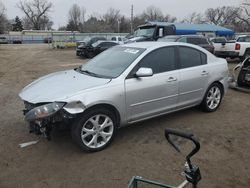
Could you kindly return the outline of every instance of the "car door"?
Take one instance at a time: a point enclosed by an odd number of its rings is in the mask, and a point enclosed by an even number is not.
[[[179,46],[178,49],[178,56],[180,72],[179,83],[179,96],[177,108],[182,108],[187,106],[191,106],[197,104],[201,102],[206,89],[207,89],[209,75],[208,66],[206,63],[206,54],[194,48],[183,46]]]
[[[176,68],[176,51],[175,47],[165,47],[155,50],[148,54],[136,65],[134,69],[125,81],[126,102],[128,122],[136,121],[140,119],[144,119],[175,109],[178,97],[178,88],[179,72]],[[141,67],[152,68],[153,72],[153,76],[137,78],[133,76],[136,71]]]

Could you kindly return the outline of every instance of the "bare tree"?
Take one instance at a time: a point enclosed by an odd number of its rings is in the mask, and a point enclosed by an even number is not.
[[[6,8],[5,7],[3,3],[2,2],[1,0],[0,2],[0,16],[1,18],[4,14],[5,15]]]
[[[109,32],[120,32],[117,30],[120,30],[121,17],[122,17],[120,14],[120,10],[118,10],[113,8],[109,8],[106,13],[102,16],[102,19],[106,25],[107,28],[109,28],[109,29],[105,29]]]
[[[205,16],[207,20],[207,22],[212,23],[216,25],[219,25],[224,26],[229,25],[237,19],[239,12],[239,8],[235,7],[227,6],[222,6],[224,7],[219,7],[214,9],[212,8],[207,9],[205,13]]]
[[[82,31],[83,29],[83,27],[85,20],[86,9],[83,7],[82,6],[82,10],[79,5],[75,4],[73,4],[69,11],[68,16],[68,20],[67,29],[73,31]]]
[[[190,14],[181,21],[181,22],[185,23],[196,24],[201,24],[206,22],[203,17],[200,13],[198,13],[194,12]]]
[[[239,9],[240,9],[240,12],[237,17],[241,22],[242,24],[241,23],[241,27],[243,30],[241,31],[249,31],[250,29],[250,0],[245,0],[241,5]]]
[[[168,14],[164,16],[164,20],[163,21],[167,22],[172,23],[177,21],[177,18],[172,16]]]
[[[145,11],[143,11],[142,16],[143,18],[144,16],[145,21],[164,21],[164,16],[162,12],[159,8],[152,5],[152,6],[147,7]]]
[[[8,25],[8,21],[7,18],[5,14],[6,9],[4,5],[1,0],[0,1],[0,34],[5,33],[3,32],[7,29]]]
[[[79,6],[80,5],[74,4],[73,4],[69,11],[69,23],[71,23],[74,31],[79,30],[79,26],[81,21],[81,10]]]
[[[42,27],[47,26],[46,24],[51,24],[51,21],[50,23],[49,18],[48,13],[51,11],[53,4],[47,0],[29,0],[31,1],[24,0],[20,0],[18,4],[17,5],[20,10],[23,11],[26,16],[27,20],[30,21],[31,25],[32,25],[32,29],[38,30],[42,29],[46,29]]]

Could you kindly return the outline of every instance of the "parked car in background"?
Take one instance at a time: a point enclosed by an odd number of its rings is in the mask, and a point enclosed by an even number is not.
[[[114,46],[119,45],[117,42],[111,41],[104,41],[100,40],[90,45],[86,46],[84,53],[84,56],[88,58],[92,58],[102,52]]]
[[[82,56],[86,55],[83,53],[85,52],[86,46],[90,46],[91,45],[99,40],[108,40],[104,37],[93,37],[91,38],[87,38],[83,41],[81,41],[77,42],[76,52],[76,56]]]
[[[115,36],[111,38],[111,41],[113,41],[119,44],[124,44],[123,38],[120,36]]]
[[[18,37],[15,37],[12,39],[12,43],[15,44],[22,44],[22,39]]]
[[[0,44],[8,44],[8,41],[6,37],[2,36],[0,38]]]
[[[45,37],[43,40],[44,43],[52,43],[52,37]]]
[[[212,53],[214,53],[214,47],[210,41],[209,40],[209,39],[203,36],[199,35],[168,35],[170,36],[166,36],[162,38],[159,38],[158,41],[161,42],[181,42],[188,43],[192,44],[197,45],[207,50]]]
[[[215,49],[215,53],[214,54],[219,57],[228,58],[226,57],[234,58],[239,56],[239,52],[236,52],[235,49],[235,41],[229,41],[224,37],[214,37],[216,38],[211,38],[211,42],[212,42]]]
[[[82,150],[93,151],[98,151],[103,149],[109,145],[113,139],[117,129],[123,126],[148,119],[165,114],[199,105],[207,112],[213,112],[217,110],[228,87],[228,68],[226,59],[218,58],[199,46],[185,43],[171,42],[142,42],[140,43],[132,43],[125,45],[118,45],[105,51],[88,62],[78,68],[50,74],[35,81],[24,88],[19,95],[24,102],[25,107],[24,111],[25,119],[30,123],[30,131],[50,137],[50,132],[56,125],[65,123],[66,125],[71,126],[71,132],[72,138],[79,146]]]

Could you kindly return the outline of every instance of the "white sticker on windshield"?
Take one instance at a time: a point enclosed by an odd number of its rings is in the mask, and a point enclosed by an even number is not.
[[[140,51],[139,50],[133,49],[127,49],[123,51],[125,52],[135,54],[136,54]]]

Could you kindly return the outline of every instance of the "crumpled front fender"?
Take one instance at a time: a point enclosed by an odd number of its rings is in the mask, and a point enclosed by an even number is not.
[[[74,102],[70,102],[66,104],[63,108],[64,110],[71,114],[76,114],[84,112],[84,111],[86,108],[86,106],[80,101],[72,101]]]

